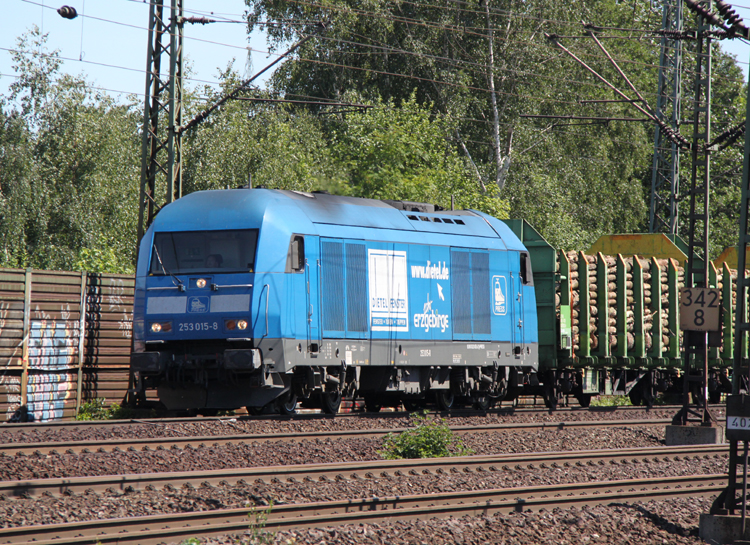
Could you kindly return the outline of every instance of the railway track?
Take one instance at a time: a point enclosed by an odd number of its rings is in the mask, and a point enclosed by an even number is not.
[[[325,440],[380,438],[390,433],[399,433],[408,428],[391,428],[385,429],[345,430],[302,433],[296,431],[273,433],[253,433],[226,435],[214,435],[136,439],[131,438],[117,439],[99,439],[80,441],[63,441],[7,443],[0,445],[0,456],[29,455],[38,455],[75,454],[95,452],[111,452],[119,450],[141,450],[182,448],[258,442],[271,442],[282,441],[293,442]],[[494,424],[490,425],[450,426],[451,430],[458,435],[464,435],[472,433],[487,433],[508,431],[553,430],[647,426],[668,424],[672,419],[640,419],[638,420],[596,420]]]
[[[518,511],[589,506],[621,502],[638,502],[689,496],[715,496],[726,486],[727,476],[723,474],[653,479],[641,479],[481,490],[395,497],[376,497],[358,500],[346,500],[274,506],[262,515],[269,531],[381,522],[388,520],[422,519],[494,514]],[[0,544],[56,545],[133,544],[149,545],[167,542],[178,542],[189,537],[205,537],[246,532],[252,524],[252,512],[245,508],[231,509],[67,523],[0,529]]]
[[[728,454],[727,445],[693,445],[691,446],[605,450],[531,453],[422,459],[381,460],[354,462],[275,466],[183,472],[168,472],[122,475],[54,478],[14,481],[0,481],[0,493],[7,498],[26,498],[43,494],[81,494],[87,491],[102,492],[110,490],[143,490],[148,487],[217,486],[239,482],[276,481],[286,482],[339,481],[382,478],[393,476],[483,472],[592,466],[598,465],[641,464],[722,457]]]
[[[245,421],[313,421],[339,419],[391,419],[404,418],[410,412],[402,411],[371,413],[353,412],[331,415],[319,413],[303,413],[292,416],[268,415],[255,416],[215,417],[146,418],[142,419],[76,421],[65,421],[18,423],[1,423],[0,431],[7,433],[16,433],[43,432],[72,429],[102,429],[121,426],[146,426],[180,424]],[[539,416],[550,415],[549,410],[543,407],[526,407],[494,408],[485,412],[458,409],[448,412],[430,411],[430,415],[457,417],[481,417],[489,415],[514,416],[512,415]],[[568,407],[558,408],[553,414],[563,415],[574,414],[590,414],[594,415],[619,414],[648,410],[643,406],[614,406],[612,407]],[[652,407],[652,411],[666,411],[675,413],[681,409],[681,405],[663,405]],[[711,405],[712,413],[717,414],[723,411],[725,405]]]

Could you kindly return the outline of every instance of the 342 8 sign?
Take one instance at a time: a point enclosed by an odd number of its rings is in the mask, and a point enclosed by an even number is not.
[[[682,288],[680,295],[680,326],[683,331],[718,331],[720,328],[720,290],[712,288]]]

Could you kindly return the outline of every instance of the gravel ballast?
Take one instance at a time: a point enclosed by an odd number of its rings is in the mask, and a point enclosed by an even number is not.
[[[298,419],[228,418],[224,419],[188,420],[184,422],[168,422],[150,421],[110,426],[88,426],[83,421],[80,427],[52,429],[48,428],[36,429],[32,426],[9,429],[0,424],[0,443],[37,443],[61,441],[87,441],[131,438],[136,439],[172,437],[217,436],[247,434],[302,433],[379,429],[395,429],[408,427],[413,423],[408,415],[379,416],[363,414],[349,417],[323,417],[311,419]],[[557,423],[602,420],[613,421],[620,420],[671,419],[676,412],[675,408],[644,410],[616,410],[540,412],[522,412],[468,416],[447,416],[444,420],[448,426],[479,426],[498,424],[531,423]]]
[[[415,495],[459,491],[536,486],[628,479],[657,479],[674,476],[698,474],[716,474],[726,470],[727,458],[722,457],[713,459],[643,464],[608,464],[604,466],[537,469],[533,470],[508,468],[493,472],[456,473],[396,476],[310,482],[285,482],[275,479],[269,483],[259,482],[176,488],[170,485],[158,490],[152,488],[141,491],[127,490],[123,492],[111,489],[101,494],[90,492],[60,496],[44,495],[38,498],[4,498],[0,503],[0,518],[2,527],[151,515],[158,513],[172,513],[276,505],[381,497]]]
[[[14,480],[178,471],[193,471],[231,468],[373,460],[383,459],[377,451],[382,448],[382,439],[375,438],[252,443],[226,445],[168,449],[143,451],[95,452],[83,454],[43,454],[0,456],[0,480]],[[482,433],[468,434],[462,437],[464,444],[479,455],[556,451],[649,447],[663,446],[664,426],[646,426],[636,428],[616,427],[600,429],[577,429]]]
[[[654,479],[680,475],[724,473],[727,468],[727,456],[716,458],[567,467],[501,468],[497,471],[416,475],[408,474],[307,482],[228,482],[220,485],[120,491],[55,496],[0,498],[0,525],[7,527],[233,508],[263,508],[270,505],[486,489],[641,478]],[[697,535],[698,514],[708,511],[711,499],[692,498],[630,505],[618,504],[590,508],[440,520],[390,521],[374,524],[278,533],[275,543],[313,544],[484,543],[577,543],[701,543]],[[202,470],[334,462],[379,460],[382,438],[301,441],[251,442],[227,445],[195,444],[188,448],[154,449],[143,452],[125,448],[111,452],[64,453],[0,456],[0,480],[10,480]],[[323,431],[342,429],[388,429],[410,427],[411,421],[406,417],[301,420],[258,420],[214,421],[55,430],[56,432],[0,433],[11,442],[157,437]],[[664,423],[630,428],[624,425],[593,429],[549,428],[534,430],[470,433],[461,437],[466,447],[481,455],[651,447],[664,446]],[[448,418],[445,423],[456,426],[502,423],[654,419],[674,416],[671,410],[592,413],[581,411],[568,413],[499,415]],[[228,537],[201,541],[208,545],[237,544],[236,537]],[[256,528],[240,539],[246,543],[266,530]]]

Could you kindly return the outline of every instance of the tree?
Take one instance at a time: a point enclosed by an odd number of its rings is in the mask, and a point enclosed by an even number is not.
[[[430,111],[430,105],[419,106],[414,95],[397,105],[392,100],[386,103],[379,101],[372,108],[360,113],[350,114],[332,130],[332,145],[337,158],[348,170],[348,187],[353,195],[381,199],[395,199],[435,203],[449,210],[454,197],[456,206],[479,209],[501,218],[507,218],[507,203],[493,196],[484,193],[472,178],[467,164],[446,138],[451,132],[451,124],[442,116],[434,117]]]
[[[632,231],[645,222],[646,210],[641,187],[642,164],[649,163],[652,129],[641,124],[621,122],[584,126],[574,122],[539,121],[521,118],[521,114],[605,117],[636,117],[626,103],[581,104],[581,99],[614,99],[612,92],[543,37],[545,33],[563,35],[582,34],[581,20],[603,26],[634,28],[656,28],[661,19],[645,5],[626,5],[617,1],[562,3],[545,0],[485,0],[478,5],[437,0],[356,2],[352,0],[332,0],[315,4],[273,0],[248,0],[251,28],[267,20],[279,24],[267,27],[271,45],[277,47],[311,32],[311,23],[326,20],[324,33],[302,47],[295,58],[275,73],[272,87],[281,94],[339,98],[351,89],[374,100],[381,96],[385,104],[401,104],[413,95],[419,105],[429,106],[433,115],[449,121],[453,148],[467,158],[471,183],[483,187],[484,195],[494,198],[497,192],[510,203],[511,216],[529,218],[555,246],[585,248],[601,234],[615,230]],[[611,51],[627,68],[632,80],[645,96],[654,97],[657,70],[655,42],[639,39],[608,41]],[[591,39],[572,41],[576,53],[612,79],[618,77]]]
[[[186,194],[197,190],[233,188],[247,185],[250,175],[253,186],[308,191],[336,185],[342,180],[338,165],[334,164],[328,143],[322,131],[320,119],[306,111],[249,100],[235,100],[225,104],[187,135],[184,145],[184,162],[183,181]],[[223,92],[233,89],[240,82],[238,77],[229,66],[221,75]],[[206,87],[207,103],[213,103],[218,99],[221,92]],[[268,95],[254,93],[257,99]]]
[[[117,262],[109,264],[113,272],[130,270],[134,255],[135,206],[139,165],[138,115],[133,104],[120,105],[107,95],[97,92],[82,78],[58,74],[59,62],[56,52],[48,53],[45,48],[46,36],[35,27],[19,39],[17,51],[13,53],[14,67],[21,76],[12,85],[9,100],[5,105],[4,117],[15,121],[15,138],[31,153],[24,155],[26,168],[17,170],[12,207],[14,217],[24,222],[15,222],[15,229],[6,232],[3,256],[5,264],[30,267],[71,269],[80,261],[81,251],[103,246],[116,250]]]

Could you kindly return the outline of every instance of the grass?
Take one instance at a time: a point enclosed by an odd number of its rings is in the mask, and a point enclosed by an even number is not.
[[[591,400],[590,407],[604,407],[627,406],[631,406],[632,404],[628,396],[598,396]]]
[[[105,407],[106,400],[103,398],[98,398],[93,400],[82,403],[76,416],[76,420],[82,421],[93,420],[106,420],[125,419],[133,417],[134,413],[131,409],[125,408],[115,402],[108,408]]]

